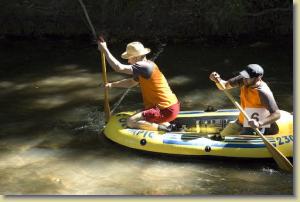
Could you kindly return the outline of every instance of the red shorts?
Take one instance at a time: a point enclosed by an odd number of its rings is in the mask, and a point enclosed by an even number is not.
[[[177,116],[180,110],[180,104],[178,103],[174,104],[169,107],[164,109],[160,109],[156,106],[152,108],[144,110],[142,113],[142,114],[146,121],[154,123],[158,123],[169,122],[175,119]]]

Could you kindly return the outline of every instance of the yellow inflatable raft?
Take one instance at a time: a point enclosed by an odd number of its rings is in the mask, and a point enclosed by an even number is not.
[[[122,112],[112,116],[104,131],[105,136],[111,140],[117,143],[131,148],[148,151],[168,154],[210,156],[231,157],[248,158],[272,158],[262,139],[255,135],[241,136],[236,135],[226,136],[224,140],[215,140],[211,138],[214,134],[218,134],[229,122],[234,121],[237,117],[240,111],[228,109],[230,110],[218,110],[213,112],[199,111],[182,111],[174,122],[181,125],[185,132],[173,132],[151,131],[136,129],[131,129],[126,127],[126,119],[134,112]],[[293,116],[289,113],[285,111],[281,111],[281,118],[276,122],[279,128],[278,134],[272,135],[266,135],[268,140],[287,157],[293,157]]]

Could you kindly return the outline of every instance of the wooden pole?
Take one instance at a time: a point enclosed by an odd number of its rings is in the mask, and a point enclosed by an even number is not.
[[[109,102],[108,89],[106,88],[104,88],[104,105],[105,119],[107,123],[109,119],[111,114],[110,109]],[[98,40],[97,37],[95,29],[90,19],[86,8],[85,5],[82,0],[78,0],[84,12],[86,18],[90,27],[94,37],[96,41]],[[102,73],[102,77],[103,85],[106,85],[107,83],[106,65],[106,62],[104,53],[101,53],[101,59]],[[100,41],[104,41],[104,40],[100,35],[99,39]]]
[[[108,88],[104,88],[104,109],[106,121],[107,123],[111,115],[109,103],[108,90]],[[102,73],[102,77],[103,85],[106,85],[108,83],[107,79],[106,68],[106,64],[105,55],[102,51],[101,53]],[[99,37],[99,39],[102,43],[104,41],[102,37]]]

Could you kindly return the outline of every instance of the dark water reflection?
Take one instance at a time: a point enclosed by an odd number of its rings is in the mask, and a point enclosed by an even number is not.
[[[0,73],[0,160],[0,194],[61,194],[148,195],[293,195],[293,175],[280,172],[272,160],[248,160],[180,157],[146,153],[125,148],[109,141],[99,132],[104,125],[102,105],[103,95],[100,87],[101,81],[99,55],[91,44],[70,41],[57,43],[3,42],[0,51],[1,68]],[[258,63],[265,67],[265,79],[269,84],[281,108],[288,111],[293,111],[293,81],[292,48],[288,46],[277,47],[269,43],[258,47],[251,47],[247,44],[239,47],[203,47],[199,45],[165,46],[157,61],[181,101],[183,110],[196,109],[203,109],[210,105],[220,108],[232,108],[232,104],[227,99],[209,80],[208,76],[211,71],[217,71],[225,78],[229,78],[248,63]],[[138,89],[132,89],[116,111],[134,110],[142,106]],[[115,103],[125,90],[113,89],[110,93],[111,103]],[[117,80],[125,77],[109,70],[109,80]],[[113,47],[113,52],[119,55],[123,50],[123,44],[118,47]],[[238,98],[238,91],[234,89],[233,94]],[[153,47],[154,53],[157,47]]]

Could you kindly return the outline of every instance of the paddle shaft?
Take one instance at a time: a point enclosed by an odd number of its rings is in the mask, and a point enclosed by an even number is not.
[[[108,88],[104,88],[104,109],[106,122],[108,122],[109,119],[111,115],[109,103],[108,90]],[[106,64],[105,55],[102,51],[101,53],[101,57],[102,69],[102,77],[103,83],[105,86],[108,82],[107,79],[106,68]]]
[[[255,128],[256,133],[261,137],[266,146],[268,150],[269,151],[279,167],[281,169],[288,172],[292,172],[293,170],[293,166],[287,158],[272,144],[268,141],[258,128]],[[217,79],[217,83],[221,86],[223,90],[226,95],[231,101],[239,110],[243,115],[248,122],[250,119],[250,118],[243,109],[240,105],[234,98],[226,89],[226,88],[222,82],[221,83],[220,79]]]
[[[104,88],[104,106],[105,118],[106,122],[108,121],[111,115],[109,103],[108,90],[107,88]],[[95,29],[90,19],[86,8],[82,0],[78,0],[84,12],[86,18],[88,22],[89,26],[96,41],[98,40],[97,37]],[[106,65],[106,62],[104,53],[101,53],[102,74],[102,79],[104,86],[107,84]],[[104,41],[102,37],[99,37],[100,42],[101,41]]]

